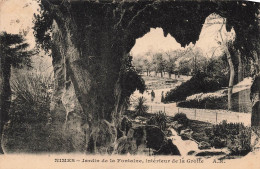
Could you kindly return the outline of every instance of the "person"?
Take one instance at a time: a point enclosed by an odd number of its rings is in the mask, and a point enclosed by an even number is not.
[[[152,89],[151,96],[151,100],[153,103],[155,96],[155,94],[153,90]]]
[[[161,96],[161,102],[164,102],[164,91],[162,91]]]

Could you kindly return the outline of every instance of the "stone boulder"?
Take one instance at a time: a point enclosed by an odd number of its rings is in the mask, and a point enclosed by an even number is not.
[[[165,135],[168,137],[174,136],[173,135],[172,131],[168,129],[169,130],[164,131]]]
[[[155,150],[159,150],[165,139],[165,135],[164,134],[157,126],[148,125],[146,126],[140,126],[133,128],[130,129],[127,136],[130,140],[135,140],[137,147],[142,146],[140,147],[145,147],[154,149]]]
[[[179,133],[181,130],[182,129],[185,127],[183,125],[178,123],[178,121],[173,121],[175,122],[170,123],[170,127],[174,129]]]
[[[138,151],[136,144],[133,140],[128,139],[127,136],[124,136],[118,139],[115,147],[115,152],[113,153],[118,154],[126,154],[128,153],[133,154],[137,154],[137,149]]]
[[[136,123],[141,124],[146,124],[147,118],[141,116],[137,116],[134,120]]]
[[[201,150],[206,149],[210,149],[211,148],[211,144],[207,142],[203,141],[198,144],[198,148]]]
[[[223,151],[201,151],[203,152],[199,152],[194,156],[202,156],[206,157],[215,156],[222,156],[227,155],[227,153]]]
[[[192,133],[194,132],[190,129],[184,129],[186,130],[181,130],[180,133],[180,135],[183,140],[187,140],[192,138]]]
[[[193,150],[190,151],[186,154],[189,155],[193,155],[197,153]]]
[[[157,151],[153,153],[156,155],[181,155],[176,145],[174,145],[171,139],[168,139],[168,140],[164,142],[160,149]]]
[[[132,122],[130,121],[128,117],[124,116],[121,122],[120,130],[124,132],[125,134],[126,136],[129,130],[132,126]]]
[[[148,150],[150,154],[150,150],[154,151],[155,154],[160,155],[179,155],[179,151],[177,147],[173,144],[171,140],[167,140],[165,134],[156,126],[149,125],[145,126],[141,126],[135,127],[130,129],[127,135],[122,137],[117,140],[115,148],[115,153],[118,154],[128,154],[126,153],[135,154],[143,154],[148,152]]]
[[[124,132],[122,131],[121,130],[118,126],[117,131],[117,139],[118,139],[124,136]]]
[[[96,127],[93,128],[90,137],[90,141],[91,143],[91,138],[93,143],[94,144],[95,141],[95,145],[92,145],[89,142],[88,148],[94,147],[92,148],[96,149],[95,148],[97,149],[92,152],[103,154],[110,153],[108,154],[112,153],[112,149],[113,145],[116,141],[117,137],[117,130],[112,123],[107,122],[109,121],[103,120],[102,120],[100,124]],[[91,152],[90,150],[89,152]],[[98,152],[95,152],[96,151]]]

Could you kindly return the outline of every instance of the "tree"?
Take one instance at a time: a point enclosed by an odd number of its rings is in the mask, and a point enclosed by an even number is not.
[[[229,84],[228,89],[228,109],[231,110],[232,106],[232,95],[234,82],[235,72],[234,65],[232,61],[231,55],[229,49],[231,49],[233,44],[232,40],[229,36],[228,38],[230,32],[227,32],[227,34],[226,39],[224,39],[222,34],[223,32],[223,28],[225,21],[225,19],[223,19],[223,24],[222,24],[220,29],[219,30],[220,39],[221,39],[218,43],[221,45],[227,58],[229,66],[230,74]]]
[[[207,62],[207,61],[206,57],[204,57],[203,53],[201,49],[201,48],[196,47],[197,48],[193,47],[195,48],[192,48],[191,52],[193,63],[193,74],[195,74],[199,71],[200,72],[206,72]]]
[[[178,75],[181,74],[189,74],[189,72],[191,72],[192,65],[193,59],[194,57],[192,52],[193,48],[194,47],[188,47],[183,50],[176,50],[174,51],[176,60],[176,67]],[[175,76],[176,78],[176,75]]]
[[[144,68],[146,71],[147,73],[147,75],[148,77],[152,68],[152,63],[147,59],[145,59],[143,60]]]
[[[192,64],[193,66],[192,60],[191,60],[184,59],[180,61],[179,64],[178,69],[178,73],[183,75],[187,75],[191,72]]]
[[[169,78],[169,79],[171,78],[171,74],[174,73],[174,72],[176,65],[175,63],[178,58],[177,54],[176,53],[178,52],[173,53],[176,55],[172,56],[173,55],[169,52],[166,52],[166,54],[168,57],[168,59],[166,65],[166,71],[168,72]]]
[[[29,66],[30,66],[31,61],[29,57],[33,55],[33,51],[28,51],[24,50],[29,46],[29,44],[24,42],[24,38],[20,35],[16,34],[9,34],[5,32],[1,32],[3,33],[0,33],[0,90],[1,94],[0,103],[0,124],[0,130],[1,138],[3,133],[3,128],[5,124],[9,119],[8,117],[8,113],[10,108],[11,100],[11,89],[10,84],[11,66],[18,68],[22,68],[24,65]],[[0,153],[4,154],[2,147],[2,142],[0,142],[1,146]]]
[[[137,73],[140,74],[143,72],[143,61],[141,57],[142,56],[138,56],[133,59],[133,64]]]
[[[158,72],[161,73],[161,77],[163,77],[163,73],[165,69],[166,65],[166,62],[164,58],[163,57],[162,53],[157,53],[153,55],[153,63],[155,66],[155,70],[157,74]]]

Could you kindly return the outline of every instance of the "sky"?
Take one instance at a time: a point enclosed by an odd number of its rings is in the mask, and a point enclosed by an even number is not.
[[[32,19],[33,21],[33,14],[38,12],[37,11],[38,6],[35,0],[3,0],[5,1],[0,1],[0,31],[5,31],[8,33],[18,34],[20,32],[18,31],[27,30],[29,31],[26,37],[27,41],[27,42],[31,44],[31,48],[33,48],[35,44],[35,42],[33,34],[33,30],[31,29],[33,26]]]
[[[164,37],[162,28],[151,28],[149,32],[142,37],[138,39],[136,39],[136,42],[134,46],[131,51],[131,54],[135,57],[143,54],[150,50],[154,52],[159,51],[166,51],[179,49],[183,49],[179,43],[169,34],[165,37]],[[212,57],[213,52],[214,54],[213,58],[214,57],[218,57],[224,53],[220,47],[220,45],[216,42],[221,41],[219,34],[219,31],[223,22],[225,23],[223,17],[222,19],[219,15],[213,14],[212,14],[206,18],[200,34],[199,39],[196,43],[194,47],[202,48],[201,49],[205,56],[209,58]],[[232,30],[229,34],[226,30],[224,25],[222,32],[224,39],[227,38],[234,38],[234,30]],[[188,44],[191,45],[193,44]]]
[[[149,32],[142,37],[136,40],[136,43],[132,49],[131,52],[132,55],[135,56],[139,54],[142,54],[150,50],[154,52],[157,51],[161,50],[164,51],[171,50],[175,50],[181,48],[181,45],[178,43],[176,41],[169,33],[167,36],[168,37],[164,37],[162,28],[155,28],[157,29],[151,28]]]

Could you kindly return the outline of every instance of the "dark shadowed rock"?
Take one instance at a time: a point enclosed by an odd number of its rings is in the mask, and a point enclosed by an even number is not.
[[[181,130],[180,133],[180,135],[183,140],[187,140],[193,137],[192,136],[193,131],[190,129],[184,129],[186,130]]]
[[[196,156],[213,156],[222,155],[226,155],[226,153],[221,151],[203,151],[205,152],[200,152],[195,155]]]
[[[194,155],[196,153],[193,149],[192,151],[190,151],[186,154],[189,155]]]
[[[147,118],[141,116],[137,116],[134,121],[139,124],[146,124]]]
[[[125,136],[122,137],[118,139],[116,145],[117,143],[115,150],[116,148],[115,153],[118,154],[126,154],[128,153],[133,154],[137,154],[137,149],[138,151],[136,144],[134,140],[129,139]]]
[[[136,154],[137,152],[141,154],[145,152],[149,148],[153,150],[158,151],[162,148],[161,153],[167,154],[177,154],[177,152],[173,145],[167,143],[167,140],[164,133],[156,126],[139,126],[137,127],[131,128],[128,133],[127,137],[122,137],[118,139],[115,147],[116,151],[114,152],[121,154],[129,153],[132,154]],[[167,146],[170,148],[170,152],[165,150]]]
[[[210,143],[203,141],[198,144],[198,148],[202,150],[203,149],[207,149],[211,148],[211,147]]]
[[[146,143],[148,148],[153,148],[151,149],[159,150],[165,140],[165,136],[164,134],[158,127],[154,126],[145,126],[146,136]]]
[[[92,132],[91,136],[96,144],[97,145],[95,145],[98,152],[102,154],[103,153],[109,153],[108,150],[111,151],[110,148],[111,147],[113,146],[113,143],[115,143],[117,138],[117,132],[116,128],[112,124],[105,120],[103,120],[98,127],[96,127],[93,131],[95,132]]]
[[[153,153],[156,155],[181,155],[176,145],[173,144],[171,139],[167,139],[169,140],[165,141],[159,150],[159,151]]]
[[[122,131],[118,128],[117,129],[117,139],[118,139],[124,136],[124,132]]]
[[[126,136],[129,130],[132,126],[132,122],[128,119],[130,118],[127,118],[126,116],[124,117],[123,118],[121,122],[121,125],[120,130],[126,133],[125,134]]]
[[[165,135],[168,137],[173,136],[173,135],[172,131],[168,129],[169,130],[164,131]]]
[[[172,122],[170,126],[174,129],[179,133],[180,133],[180,131],[185,127],[183,125],[178,123],[178,121],[173,121],[175,122]]]

